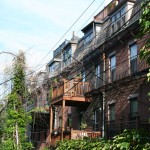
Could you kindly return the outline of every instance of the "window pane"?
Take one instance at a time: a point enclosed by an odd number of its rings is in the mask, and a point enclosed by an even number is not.
[[[132,100],[131,101],[131,113],[136,113],[138,109],[137,106],[138,106],[137,101],[136,99]]]
[[[130,59],[135,59],[133,58],[137,57],[137,44],[134,44],[130,46]]]
[[[96,78],[100,77],[100,65],[99,65],[97,66],[96,67]]]
[[[136,44],[132,44],[130,47],[130,62],[131,74],[138,72],[137,71],[137,44],[135,43]]]
[[[97,110],[94,110],[94,131],[98,131],[99,127],[98,129],[100,118],[100,113],[99,109],[95,109]]]
[[[113,22],[115,21],[115,17],[114,15],[111,19],[112,23]]]
[[[125,8],[124,6],[121,10],[121,14],[122,16],[125,12]]]
[[[116,18],[119,19],[120,17],[120,13],[119,11],[116,15]]]
[[[130,113],[131,119],[135,119],[136,116],[138,112],[138,103],[137,98],[133,98],[135,99],[131,99],[130,102]]]
[[[86,75],[84,70],[82,73],[82,82],[85,82],[85,79]]]
[[[110,104],[112,105],[109,105],[110,118],[110,122],[111,121],[115,120],[115,104]]]
[[[113,68],[116,66],[116,58],[117,57],[113,56],[111,57],[110,58],[110,67]]]

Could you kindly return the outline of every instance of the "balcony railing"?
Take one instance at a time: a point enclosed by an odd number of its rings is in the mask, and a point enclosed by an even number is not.
[[[68,132],[64,132],[63,134],[63,138],[66,140],[75,139],[83,139],[84,137],[95,138],[101,137],[101,132],[96,131],[98,132],[90,131],[92,132],[88,131],[78,130],[73,130],[72,128],[72,130]],[[52,140],[51,141],[51,145],[55,144],[56,142],[61,140],[61,134],[59,133],[55,134],[52,134],[51,136]]]
[[[95,138],[101,137],[101,132],[98,131],[94,132],[96,131],[91,131],[77,130],[71,130],[71,139],[83,139],[84,137]]]
[[[81,60],[85,55],[90,53],[90,52],[94,50],[112,37],[116,35],[130,26],[137,21],[138,21],[141,15],[141,1],[139,1],[137,2],[121,16],[118,18],[113,22],[110,19],[106,22],[103,25],[100,32],[97,33],[93,38],[90,44],[89,44],[85,49],[83,40],[78,44],[80,45],[77,50],[78,53],[74,55],[77,60]],[[118,22],[120,22],[119,26],[118,27]],[[114,31],[113,29],[114,26]],[[84,50],[84,54],[83,52]]]
[[[97,37],[97,44],[96,42],[97,47],[99,46],[107,40],[112,37],[116,35],[120,32],[124,30],[126,28],[130,26],[137,21],[138,21],[141,15],[141,3],[140,1],[136,3],[121,16],[118,18],[113,22],[110,20],[108,21],[108,25],[103,29],[100,31],[96,37]],[[119,21],[119,26],[118,24]]]
[[[53,89],[52,100],[57,98],[61,96],[70,96],[77,97],[75,96],[83,97],[85,93],[89,91],[89,83],[85,82],[81,82],[69,81],[65,81],[63,84],[57,87],[56,87]]]
[[[144,120],[140,120],[140,116],[136,116],[136,120],[128,121],[120,121],[120,123],[108,123],[107,126],[107,134],[108,138],[111,138],[116,135],[123,132],[125,129],[131,129],[129,130],[134,129],[140,129],[144,130],[148,133],[150,134],[150,126],[149,122]]]

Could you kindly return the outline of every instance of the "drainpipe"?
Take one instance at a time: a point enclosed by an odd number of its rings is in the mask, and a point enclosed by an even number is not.
[[[102,113],[103,111],[102,116],[102,137],[104,138],[106,136],[105,133],[105,87],[103,93],[102,91],[103,95],[103,102]],[[103,47],[103,85],[105,86],[106,75],[105,70],[106,70],[105,57],[104,48],[104,44]]]

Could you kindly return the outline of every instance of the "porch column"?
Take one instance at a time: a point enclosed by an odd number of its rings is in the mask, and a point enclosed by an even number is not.
[[[61,137],[62,142],[63,141],[63,137],[64,127],[64,117],[65,105],[65,100],[63,100],[62,103],[62,124]]]
[[[52,105],[50,108],[50,143],[51,145],[52,133],[53,121],[53,114]]]

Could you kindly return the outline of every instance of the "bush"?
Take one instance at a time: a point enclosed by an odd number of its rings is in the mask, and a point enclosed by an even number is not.
[[[114,137],[113,140],[108,140],[100,138],[93,139],[87,138],[86,138],[82,140],[68,140],[61,142],[60,140],[57,144],[57,146],[56,150],[150,150],[150,140],[147,135],[143,132],[138,132],[134,130],[125,130],[123,133]]]

